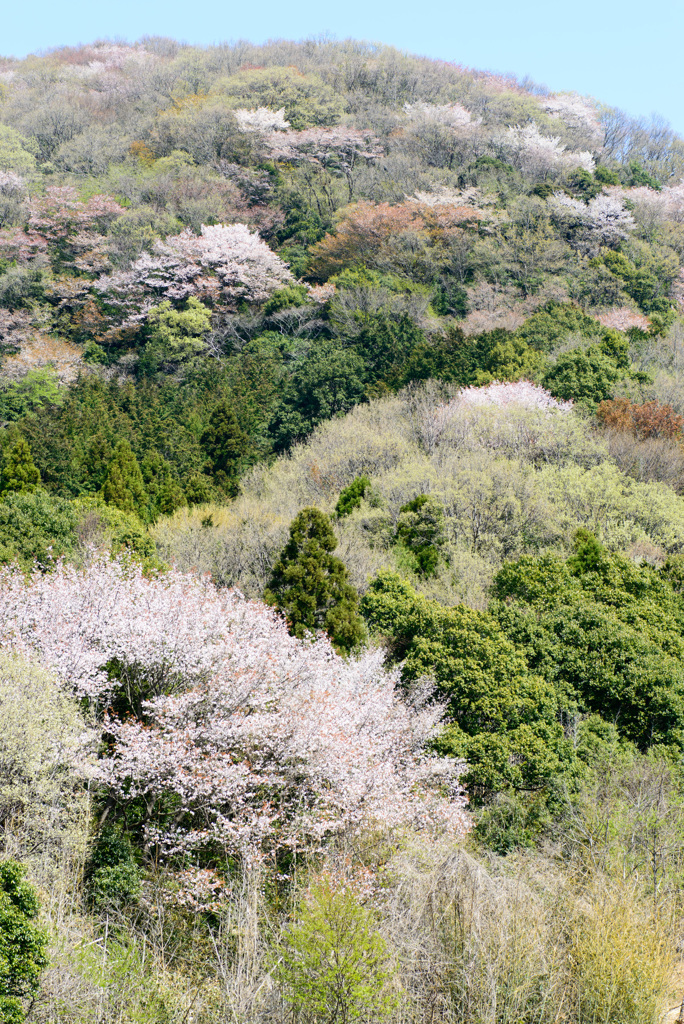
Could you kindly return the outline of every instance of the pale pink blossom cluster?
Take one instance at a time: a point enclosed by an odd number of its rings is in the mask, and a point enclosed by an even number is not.
[[[20,265],[47,266],[48,262],[48,241],[43,235],[31,230],[27,231],[19,227],[0,229],[0,257]]]
[[[23,197],[26,193],[26,185],[23,178],[19,175],[10,171],[0,171],[0,196],[7,198],[13,198],[15,199]]]
[[[71,62],[66,65],[71,72],[81,75],[93,75],[104,71],[119,70],[130,64],[140,64],[156,60],[156,55],[141,46],[131,46],[109,43],[90,47],[85,47],[76,55],[81,59],[77,62]]]
[[[564,401],[555,399],[546,389],[527,380],[523,380],[511,383],[502,383],[495,381],[488,385],[480,387],[471,386],[460,391],[455,402],[476,406],[485,406],[490,405],[502,407],[510,405],[516,405],[530,409],[553,409],[563,412],[570,412],[573,406],[572,401]]]
[[[337,290],[336,285],[332,282],[328,282],[318,285],[307,285],[308,292],[309,296],[314,302],[322,304],[329,300],[335,295]]]
[[[290,123],[285,119],[284,108],[274,111],[266,107],[259,107],[255,109],[235,109],[235,115],[239,130],[246,132],[264,132],[285,131],[290,127]]]
[[[611,186],[606,191],[624,201],[628,201],[633,210],[635,219],[641,228],[648,234],[668,220],[677,223],[684,223],[684,181],[675,185],[666,186],[659,190],[645,186],[628,188],[620,186]]]
[[[508,127],[495,141],[502,153],[525,173],[535,177],[543,177],[555,170],[569,169],[578,167],[590,171],[594,170],[594,159],[589,151],[568,151],[558,137],[542,135],[536,123],[532,122],[523,126]]]
[[[101,277],[95,284],[95,289],[108,296],[112,304],[122,306],[127,313],[126,325],[141,322],[155,303],[161,300],[181,301],[192,295],[210,298],[212,302],[234,302],[241,298],[254,302],[264,301],[277,289],[292,281],[292,276],[287,266],[258,235],[243,224],[202,226],[199,237],[187,228],[181,234],[156,242],[153,253],[143,253],[128,270]]]
[[[80,198],[76,189],[70,186],[51,186],[46,189],[45,194],[32,199],[30,206],[29,228],[42,234],[49,240],[58,240],[80,231],[103,231],[116,219],[124,213],[124,208],[110,196],[102,194],[95,195],[86,200]]]
[[[464,128],[472,124],[479,124],[480,120],[473,122],[471,113],[464,107],[457,103],[439,105],[422,102],[404,104],[404,112],[412,122],[432,122],[454,129]]]
[[[587,203],[569,196],[564,193],[555,193],[549,201],[554,219],[565,229],[571,243],[586,255],[595,256],[601,247],[616,247],[636,225],[634,219],[625,206],[624,200],[620,196],[609,194],[599,194]]]
[[[543,110],[551,116],[562,121],[573,135],[585,140],[595,149],[601,146],[603,139],[603,131],[598,116],[596,106],[587,98],[574,94],[567,93],[546,97],[540,101]]]
[[[463,189],[457,189],[441,185],[436,185],[429,191],[417,191],[411,196],[406,196],[407,200],[412,200],[424,206],[433,207],[447,206],[462,207],[470,206],[481,211],[481,207],[495,204],[496,199],[491,196],[485,195],[478,187],[467,187]]]
[[[273,131],[263,136],[270,158],[290,162],[305,161],[325,166],[335,162],[349,166],[361,157],[369,161],[376,159],[382,155],[382,149],[376,136],[370,131],[340,125],[336,126],[307,128],[300,131]]]
[[[620,331],[626,331],[632,328],[638,328],[643,331],[648,331],[651,324],[649,319],[642,314],[627,307],[613,307],[613,308],[595,317],[604,327]]]
[[[287,266],[256,233],[250,230],[245,224],[237,223],[226,225],[220,224],[209,226],[202,225],[200,236],[194,236],[189,230],[169,239],[166,244],[171,252],[177,253],[190,261],[194,259],[203,267],[212,271],[220,281],[225,294],[233,298],[244,298],[258,302],[266,300],[273,291],[292,281],[292,276]]]
[[[336,832],[374,822],[387,826],[449,829],[461,835],[469,825],[458,783],[459,763],[426,755],[425,744],[440,723],[441,707],[427,701],[427,688],[407,702],[396,694],[397,675],[384,670],[381,651],[370,651],[355,661],[337,657],[325,636],[305,642],[292,638],[274,611],[233,591],[218,590],[207,580],[172,572],[147,580],[138,568],[98,560],[82,571],[61,564],[49,575],[37,571],[28,578],[13,568],[0,573],[0,644],[36,658],[56,672],[73,691],[105,709],[122,680],[147,680],[150,695],[143,705],[144,719],[119,719],[105,710],[103,729],[115,740],[111,752],[89,769],[94,782],[105,787],[116,805],[142,796],[148,810],[147,841],[161,856],[194,851],[213,845],[254,856],[279,846],[314,847]],[[155,804],[172,794],[180,807],[173,827],[155,825]],[[108,678],[105,666],[116,662],[118,683]]]

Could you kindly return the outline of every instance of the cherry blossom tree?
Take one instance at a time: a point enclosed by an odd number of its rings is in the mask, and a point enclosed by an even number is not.
[[[35,267],[47,266],[49,262],[48,255],[48,243],[44,236],[35,231],[27,231],[20,227],[0,229],[0,258],[16,263],[21,266],[31,265]]]
[[[600,149],[603,139],[603,129],[601,125],[596,107],[589,99],[572,93],[564,93],[546,97],[541,100],[542,109],[553,117],[563,122],[570,136],[580,144],[590,145],[593,150]]]
[[[330,173],[344,176],[347,182],[348,200],[352,202],[355,186],[355,172],[358,165],[367,164],[379,158],[383,151],[378,139],[372,132],[341,125],[324,127],[313,127],[297,131],[271,131],[264,136],[264,141],[269,157],[280,161],[311,165],[309,170],[320,169]]]
[[[471,114],[466,108],[457,103],[440,105],[421,102],[411,104],[407,103],[404,106],[404,111],[410,121],[417,122],[434,122],[455,129],[467,127],[473,124],[479,124],[480,120],[473,121]]]
[[[557,193],[549,199],[554,219],[563,229],[571,245],[586,255],[595,256],[601,247],[616,247],[635,226],[635,221],[626,208],[623,200],[616,195],[600,194],[586,203],[562,193]]]
[[[426,755],[425,744],[440,723],[441,707],[425,699],[430,690],[419,687],[408,700],[397,696],[397,676],[384,670],[379,650],[347,662],[335,654],[325,636],[302,641],[289,636],[284,622],[270,609],[233,591],[219,591],[207,580],[172,572],[147,580],[138,568],[97,560],[83,571],[60,565],[51,574],[36,572],[28,578],[15,569],[3,569],[0,581],[0,637],[3,646],[34,657],[58,674],[65,686],[100,709],[103,730],[112,738],[111,751],[90,770],[92,781],[108,792],[110,814],[134,800],[145,809],[145,842],[158,858],[217,849],[254,856],[279,848],[315,847],[333,833],[371,823],[440,828],[461,834],[469,827],[458,785],[459,763]],[[170,795],[179,809],[170,822],[161,811]]]
[[[285,119],[284,108],[274,111],[266,107],[259,107],[253,110],[239,108],[234,111],[239,130],[246,132],[266,132],[285,131],[290,127],[290,123]]]
[[[44,195],[33,198],[30,205],[29,228],[41,234],[50,241],[57,241],[79,232],[86,231],[101,233],[124,212],[124,208],[109,196],[100,194],[92,196],[87,200],[80,199],[75,188],[68,186],[53,186],[47,188]]]
[[[628,307],[614,307],[604,313],[598,315],[596,318],[604,327],[624,332],[632,328],[637,328],[643,331],[647,331],[651,325],[650,320],[642,314]]]
[[[157,241],[152,253],[143,253],[128,270],[101,277],[95,284],[96,290],[102,293],[112,305],[121,307],[126,313],[126,324],[141,322],[158,301],[183,301],[194,294],[212,303],[234,305],[239,298],[252,302],[263,302],[277,289],[294,280],[286,265],[258,235],[243,224],[202,226],[199,237],[188,229],[177,236]]]
[[[555,171],[579,167],[589,171],[594,170],[594,161],[590,152],[586,151],[575,152],[567,150],[558,136],[547,136],[542,134],[535,122],[522,126],[513,126],[508,128],[494,139],[495,144],[505,158],[509,159],[524,173],[536,178],[543,178]]]
[[[529,409],[553,409],[563,412],[569,412],[573,406],[572,401],[560,401],[556,399],[544,388],[525,380],[512,383],[500,383],[495,381],[485,387],[469,387],[462,390],[454,401],[456,403],[478,406],[494,405],[499,406],[517,405]]]

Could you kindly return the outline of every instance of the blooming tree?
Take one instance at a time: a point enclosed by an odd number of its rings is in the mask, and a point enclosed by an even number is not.
[[[485,406],[489,405],[500,406],[516,405],[530,409],[553,409],[568,413],[573,407],[572,401],[560,401],[556,399],[544,388],[524,379],[513,383],[500,383],[495,381],[486,386],[480,387],[471,386],[460,391],[454,403],[463,403],[474,406]]]
[[[440,105],[421,102],[411,104],[407,103],[404,106],[404,111],[411,122],[433,122],[450,128],[457,129],[480,123],[479,119],[473,122],[470,112],[458,103]]]
[[[684,181],[675,185],[666,186],[659,190],[646,186],[627,188],[620,186],[612,186],[605,190],[612,196],[621,201],[628,201],[633,212],[635,221],[641,230],[647,237],[651,237],[657,228],[667,221],[678,223],[684,222]]]
[[[620,331],[626,331],[632,328],[637,328],[643,331],[648,331],[650,325],[650,321],[646,316],[625,306],[621,307],[614,307],[604,313],[598,315],[596,318],[604,327]]]
[[[128,270],[101,277],[94,286],[114,305],[120,306],[127,314],[126,324],[140,322],[158,301],[181,301],[193,295],[207,299],[215,304],[226,303],[233,304],[240,298],[253,302],[263,302],[276,289],[292,281],[292,276],[286,265],[258,235],[243,224],[219,225],[202,226],[199,237],[189,230],[163,241],[157,241],[152,253],[143,253]]]
[[[97,194],[86,200],[81,200],[75,188],[69,186],[47,187],[44,195],[33,198],[30,205],[29,229],[40,233],[50,241],[57,241],[69,236],[85,231],[101,233],[125,211],[111,196]]]
[[[0,229],[0,258],[13,262],[21,266],[31,265],[35,267],[43,267],[48,265],[48,243],[44,236],[35,231],[27,231],[19,227]]]
[[[554,218],[564,229],[570,243],[586,255],[595,256],[601,247],[615,247],[628,236],[628,232],[635,227],[635,221],[626,208],[623,200],[616,195],[600,194],[587,203],[573,198],[563,193],[556,193],[551,198],[550,203]]]
[[[532,176],[542,178],[554,171],[579,167],[589,171],[594,170],[594,162],[591,153],[587,151],[574,152],[568,151],[557,136],[544,136],[535,123],[532,122],[523,126],[513,126],[506,129],[495,141],[502,154],[520,168],[523,172]]]
[[[234,110],[239,130],[246,132],[264,132],[285,131],[291,126],[284,116],[284,108],[274,111],[266,107],[259,107],[254,110],[242,109]]]
[[[603,131],[596,107],[589,99],[575,94],[564,93],[546,97],[541,100],[541,106],[549,115],[562,121],[573,137],[579,142],[591,145],[591,149],[597,149],[601,146],[603,138]]]
[[[233,591],[219,591],[207,580],[172,572],[150,581],[136,568],[99,560],[81,571],[60,564],[53,573],[24,576],[15,569],[4,569],[0,589],[0,637],[3,645],[34,656],[57,673],[67,686],[99,707],[113,748],[91,771],[116,808],[137,799],[146,810],[146,841],[160,856],[219,848],[236,853],[317,844],[333,833],[367,823],[430,825],[460,833],[468,827],[463,798],[458,792],[458,763],[425,755],[424,746],[438,724],[442,709],[419,696],[408,702],[397,696],[395,674],[384,671],[378,650],[347,662],[336,655],[325,637],[303,641],[290,637],[283,621],[270,609]],[[167,796],[173,796],[179,809],[171,824],[159,810]],[[451,788],[452,798],[437,795],[433,783]],[[123,706],[137,714],[114,713]]]
[[[26,191],[26,186],[23,178],[18,174],[12,171],[4,171],[0,170],[0,197],[17,199],[25,197]]]

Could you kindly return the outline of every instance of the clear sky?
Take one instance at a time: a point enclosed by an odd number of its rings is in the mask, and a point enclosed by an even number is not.
[[[107,38],[133,41],[146,34],[169,36],[195,45],[243,39],[258,43],[271,38],[302,39],[327,33],[338,39],[353,38],[386,43],[410,52],[445,59],[477,68],[528,76],[556,91],[576,90],[637,115],[659,113],[684,135],[684,0],[660,0],[658,4],[632,0],[576,0],[563,4],[549,0],[349,0],[335,4],[309,0],[226,0],[184,0],[9,0],[0,20],[0,54],[20,56],[57,46]]]

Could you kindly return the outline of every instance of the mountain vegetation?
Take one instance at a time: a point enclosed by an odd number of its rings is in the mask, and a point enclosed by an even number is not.
[[[682,1005],[684,798],[684,141],[658,118],[636,119],[597,100],[356,41],[241,43],[200,49],[153,36],[132,44],[102,42],[0,64],[0,1024],[352,1024],[558,1024],[673,1024]]]

